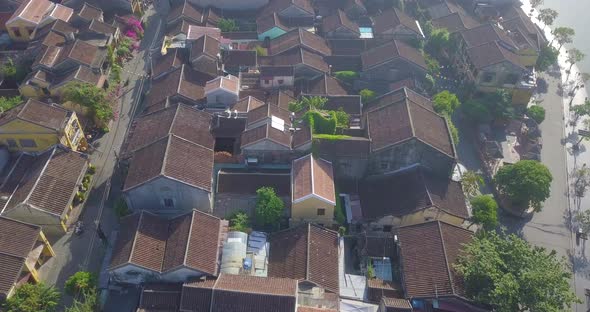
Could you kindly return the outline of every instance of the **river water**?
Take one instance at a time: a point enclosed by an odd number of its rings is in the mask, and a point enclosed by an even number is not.
[[[590,0],[544,0],[544,4],[539,8],[551,8],[557,11],[559,15],[552,27],[561,26],[570,27],[575,29],[576,33],[573,44],[570,46],[573,46],[584,52],[586,56],[585,60],[577,65],[581,72],[590,73]]]

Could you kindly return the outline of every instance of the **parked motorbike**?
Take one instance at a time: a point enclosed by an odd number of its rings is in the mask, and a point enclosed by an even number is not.
[[[77,221],[75,225],[74,232],[74,234],[79,235],[81,235],[84,231],[84,226],[82,221]]]

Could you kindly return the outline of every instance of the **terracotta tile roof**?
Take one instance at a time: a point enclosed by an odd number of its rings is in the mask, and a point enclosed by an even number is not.
[[[507,47],[511,47],[516,51],[516,45],[513,41],[508,35],[505,31],[492,24],[485,24],[478,26],[471,29],[465,30],[460,33],[465,42],[467,48],[479,46],[488,43],[492,42],[499,41],[503,42]]]
[[[420,51],[400,41],[395,40],[380,46],[364,52],[361,55],[363,70],[367,70],[384,64],[394,59],[401,58],[423,69],[427,68],[424,58]]]
[[[30,224],[4,217],[0,217],[0,253],[8,254],[22,258],[26,258],[37,242],[38,239],[41,232],[41,227],[36,225]]]
[[[181,290],[181,285],[177,284],[148,284],[143,287],[141,294],[137,312],[153,312],[178,311],[180,302]]]
[[[41,44],[45,46],[60,46],[64,45],[66,41],[65,37],[57,32],[53,31],[49,31],[45,36],[42,41]]]
[[[214,143],[214,139],[209,130],[212,118],[210,114],[182,104],[178,105],[160,110],[146,115],[139,116],[133,121],[124,144],[124,152],[129,153],[172,134],[213,150]]]
[[[333,171],[332,164],[329,162],[320,158],[315,158],[311,154],[295,160],[294,159],[292,167],[293,192],[292,197],[293,202],[298,202],[304,200],[310,196],[316,196],[329,203],[335,205],[335,193]]]
[[[413,311],[412,306],[409,301],[405,299],[393,298],[383,297],[382,300],[383,305],[386,307],[386,311],[383,312],[409,312]]]
[[[180,18],[187,20],[187,21],[199,24],[203,22],[203,14],[202,9],[198,8],[188,1],[186,0],[179,5],[174,6],[176,7],[171,8],[167,18],[167,23],[171,23]]]
[[[285,34],[270,41],[270,55],[275,55],[283,53],[293,48],[301,47],[319,54],[323,56],[331,55],[331,51],[325,40],[319,36],[301,28],[292,30]]]
[[[237,102],[231,107],[231,111],[236,110],[241,113],[246,113],[252,110],[256,109],[265,105],[266,104],[262,101],[256,98],[251,96],[248,96],[241,99]]]
[[[288,110],[288,104],[291,102],[296,100],[294,96],[293,97],[293,93],[287,90],[275,90],[270,93],[266,101],[270,104],[276,105],[285,110]]]
[[[25,258],[15,256],[7,254],[0,252],[0,265],[2,268],[2,272],[0,272],[0,300],[5,300],[12,288],[14,286],[21,274],[25,263]]]
[[[218,171],[216,193],[226,193],[251,195],[255,196],[258,189],[262,187],[272,187],[277,195],[281,197],[289,196],[291,185],[290,174],[282,172],[280,173],[256,172],[233,172],[225,170]]]
[[[181,311],[212,312],[236,312],[263,311],[290,312],[294,311],[296,306],[297,286],[297,281],[291,279],[258,277],[256,276],[222,274],[215,280],[208,280],[189,283],[184,283],[182,292],[181,307]]]
[[[464,295],[464,290],[461,284],[460,277],[456,275],[453,265],[456,261],[463,245],[471,241],[473,233],[468,230],[438,221],[426,223],[400,228],[398,233],[401,262],[401,269],[407,298],[433,298],[448,295]]]
[[[152,58],[151,66],[152,68],[152,77],[157,78],[162,74],[167,72],[179,68],[183,64],[187,63],[188,59],[184,52],[184,49],[173,49],[168,51],[166,55],[156,58]]]
[[[358,238],[361,247],[360,250],[362,250],[362,254],[371,257],[386,257],[393,258],[397,255],[396,245],[393,237],[381,236],[375,236],[363,235]]]
[[[322,287],[331,292],[335,293],[339,293],[338,244],[338,233],[313,224],[305,224],[300,226],[274,233],[269,240],[270,244],[270,248],[268,276],[273,277],[278,277],[289,278],[308,281]]]
[[[412,138],[416,138],[423,142],[437,149],[443,153],[451,157],[455,157],[455,154],[447,124],[445,119],[429,109],[411,100],[407,92],[395,92],[389,93],[383,98],[388,100],[378,99],[369,104],[367,119],[369,136],[372,141],[371,146],[372,150],[375,151],[403,142]],[[384,105],[372,105],[376,103]],[[397,99],[397,103],[392,101]]]
[[[417,24],[416,20],[396,8],[392,8],[394,9],[389,9],[374,17],[373,29],[376,34],[382,34],[393,30],[394,31],[398,26],[402,25],[411,30],[418,35],[422,35],[421,31]]]
[[[272,127],[269,122],[255,128],[251,128],[246,130],[242,133],[241,140],[241,147],[243,148],[262,140],[267,139],[275,143],[283,146],[289,149],[291,148],[291,134],[287,131],[281,131]]]
[[[116,34],[117,28],[109,24],[96,19],[92,20],[88,27],[88,30],[99,34],[108,35],[112,35],[114,36]]]
[[[247,120],[248,126],[261,121],[265,119],[269,119],[273,116],[280,118],[284,121],[287,126],[290,125],[290,117],[291,115],[289,111],[279,107],[279,106],[268,104],[248,111],[248,116]]]
[[[263,65],[259,67],[260,75],[260,77],[264,79],[264,78],[268,77],[293,76],[294,74],[294,70],[293,66],[273,66]],[[272,64],[274,58],[270,58],[268,59],[272,62],[269,63]]]
[[[480,24],[472,18],[468,16],[464,15],[460,13],[452,13],[452,14],[432,20],[432,25],[436,28],[443,28],[448,29],[449,33],[453,33],[476,27]]]
[[[55,65],[62,50],[62,48],[61,47],[51,46],[44,46],[41,51],[36,57],[32,67],[34,68],[38,65],[43,65],[48,67],[51,68]]]
[[[24,1],[14,13],[7,23],[10,24],[18,18],[23,19],[30,22],[35,24],[39,24],[46,15],[50,13],[52,9],[55,4],[47,0],[27,0],[29,1]]]
[[[261,15],[256,19],[257,29],[257,34],[261,34],[275,27],[277,27],[285,31],[291,30],[290,28],[285,24],[280,16],[275,11],[266,15]]]
[[[99,53],[99,47],[93,45],[81,40],[77,40],[72,43],[65,45],[60,54],[57,63],[59,63],[67,59],[71,59],[85,65],[89,66],[93,68],[100,67],[101,63],[101,53]]]
[[[85,2],[79,11],[78,14],[79,17],[86,21],[97,20],[102,20],[103,16],[103,12],[101,9],[91,5]]]
[[[306,144],[311,143],[312,139],[313,139],[310,127],[304,124],[300,124],[295,128],[299,128],[299,130],[297,130],[293,133],[292,140],[292,145],[293,149],[296,149]]]
[[[207,191],[211,191],[212,185],[211,176],[213,168],[213,150],[209,148],[197,144],[172,134],[137,150],[133,154],[127,177],[125,181],[124,190],[128,190],[148,182],[160,176],[172,178],[189,185]]]
[[[56,4],[50,14],[51,17],[67,22],[69,21],[74,12],[72,8],[67,7],[60,4]]]
[[[354,157],[358,157],[365,160],[368,157],[370,148],[370,140],[363,137],[352,137],[341,140],[332,140],[316,139],[313,143],[317,145],[318,154],[329,159],[334,159],[330,157],[341,157],[345,156]]]
[[[15,110],[12,112],[3,114],[0,118],[0,125],[6,124],[16,119],[18,119],[32,123],[55,131],[59,131],[63,129],[69,119],[69,111],[56,105],[48,104],[32,99],[30,99],[10,111]]]
[[[285,10],[292,6],[294,6],[300,9],[313,16],[315,14],[311,0],[270,0],[268,5],[264,7],[261,11],[259,15],[260,16],[268,15],[274,12],[281,14]]]
[[[2,204],[7,211],[15,208],[21,204],[30,205],[48,213],[61,217],[68,209],[78,188],[78,185],[86,171],[87,165],[87,160],[85,155],[58,147],[55,147],[36,157],[25,157],[20,159],[11,175],[1,188],[0,193],[8,195],[9,200],[2,200]]]
[[[361,99],[359,95],[344,95],[338,96],[327,96],[328,100],[325,105],[324,108],[328,110],[338,110],[343,109],[346,113],[354,115],[360,115],[362,112],[362,107]]]
[[[178,96],[184,97],[189,101],[197,101],[202,99],[205,97],[204,90],[205,83],[213,78],[213,77],[205,73],[199,72],[194,70],[189,66],[183,64],[178,68],[163,76],[153,81],[147,100],[147,107],[165,102],[169,97]]]
[[[223,55],[223,63],[226,68],[236,67],[243,66],[257,66],[257,58],[256,51],[240,50],[230,50],[225,52]]]
[[[376,278],[372,279],[366,279],[367,287],[367,299],[371,302],[378,303],[385,297],[404,297],[403,290],[400,284],[390,281],[386,281]]]
[[[193,25],[189,25],[188,28],[187,33],[186,31],[187,40],[195,40],[205,35],[207,35],[217,40],[221,40],[221,32],[219,28],[211,27],[205,27]]]
[[[308,94],[321,95],[349,95],[346,89],[340,81],[333,77],[328,74],[324,74],[324,75],[317,79],[311,82],[311,84],[308,89],[306,93]]]
[[[190,56],[191,60],[192,60],[202,55],[208,56],[212,58],[217,58],[217,56],[220,52],[220,42],[216,39],[208,35],[204,35],[199,38],[193,42],[190,52]]]
[[[213,288],[217,280],[213,279],[206,279],[193,282],[188,282],[183,284],[182,291],[180,307],[181,311],[202,312],[210,312],[211,307],[211,303],[213,296]]]
[[[208,93],[217,89],[223,89],[238,96],[240,87],[239,86],[239,78],[232,75],[226,76],[219,76],[207,82],[205,86],[205,94],[210,94]]]
[[[65,85],[73,81],[77,81],[87,83],[96,86],[101,87],[104,82],[104,78],[100,73],[96,73],[86,66],[81,65],[74,70],[62,75],[54,76],[51,82],[49,89],[55,89]]]
[[[467,53],[472,64],[478,69],[483,69],[489,66],[504,62],[508,62],[524,70],[525,67],[520,60],[519,56],[505,48],[497,42],[493,41],[468,49]]]
[[[322,29],[324,33],[336,31],[343,28],[355,34],[360,35],[359,26],[354,22],[350,20],[347,16],[342,10],[338,9],[335,14],[332,14],[322,19]]]
[[[302,48],[296,48],[288,51],[279,55],[272,56],[270,59],[270,64],[266,65],[281,66],[285,67],[288,66],[295,66],[303,64],[311,67],[314,69],[323,73],[329,72],[329,68],[328,64],[324,61],[323,57],[319,54],[310,52]]]
[[[417,168],[413,168],[391,175],[367,178],[360,188],[362,210],[364,218],[374,219],[389,215],[401,217],[431,207],[435,207],[452,215],[463,218],[469,217],[462,189],[459,183],[446,178],[441,178]]]
[[[179,22],[174,24],[174,26],[170,27],[167,28],[167,33],[166,31],[167,36],[172,37],[181,34],[187,35],[191,24],[184,20],[182,20]]]
[[[124,218],[123,224],[129,227],[121,231],[117,240],[110,266],[111,270],[128,263],[140,266],[156,272],[170,272],[182,267],[193,269],[208,275],[216,275],[218,270],[218,262],[221,244],[228,226],[228,222],[202,212],[194,210],[193,211],[170,220],[144,212]]]

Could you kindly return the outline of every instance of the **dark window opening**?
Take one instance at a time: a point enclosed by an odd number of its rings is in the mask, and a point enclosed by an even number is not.
[[[164,206],[168,208],[170,208],[174,207],[174,203],[172,199],[168,198],[165,198],[164,201]]]
[[[325,214],[325,209],[321,208],[317,209],[317,215],[320,216],[324,216]]]
[[[392,230],[392,226],[390,225],[384,225],[383,228],[383,230],[381,231],[386,232],[391,232]]]
[[[233,155],[234,153],[235,138],[216,138],[215,143],[214,151],[217,152],[227,152]]]
[[[30,139],[21,139],[19,140],[21,147],[28,148],[32,148],[37,147],[37,145],[35,141]]]
[[[17,147],[17,143],[16,140],[12,139],[8,139],[6,140],[9,147]]]

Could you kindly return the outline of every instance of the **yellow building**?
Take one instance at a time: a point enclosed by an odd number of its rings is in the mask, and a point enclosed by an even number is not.
[[[4,217],[0,217],[0,257],[0,280],[4,281],[0,285],[0,302],[4,299],[8,298],[13,294],[15,289],[22,284],[31,282],[35,283],[40,282],[40,279],[38,271],[50,258],[55,256],[53,249],[39,226]]]
[[[54,104],[47,104],[30,98],[28,101],[3,113],[0,117],[0,143],[6,145],[10,151],[38,152],[46,150],[53,145],[60,144],[66,146],[75,151],[85,151],[87,148],[87,143],[79,120],[76,113]]]
[[[322,159],[316,158],[311,154],[293,161],[292,168],[291,186],[292,190],[291,220],[291,224],[296,224],[302,222],[311,222],[326,226],[331,226],[334,222],[334,212],[336,204],[336,198],[332,163]]]
[[[20,6],[6,23],[6,29],[11,39],[18,42],[27,42],[31,40],[37,28],[58,19],[68,22],[73,14],[73,9],[47,0],[27,0],[22,2]]]

